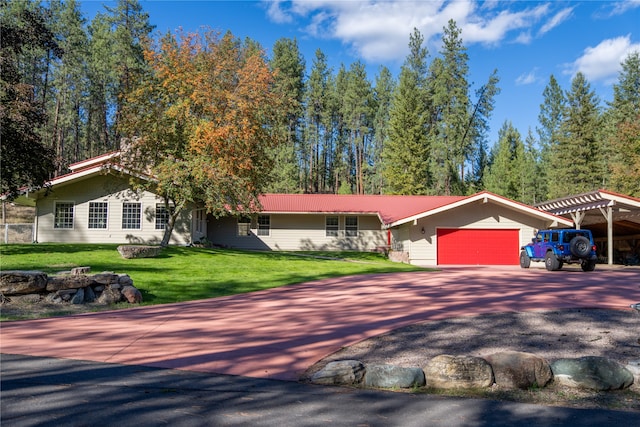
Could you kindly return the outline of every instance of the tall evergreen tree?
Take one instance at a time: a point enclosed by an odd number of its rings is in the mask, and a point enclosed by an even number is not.
[[[520,134],[513,126],[511,122],[505,122],[499,132],[499,138],[497,143],[493,148],[490,154],[489,166],[485,174],[485,186],[487,190],[512,199],[519,199],[521,187],[520,182],[520,175],[521,171],[520,167],[524,160],[524,146]]]
[[[564,120],[564,116],[566,108],[566,98],[564,92],[553,75],[551,75],[548,83],[543,92],[543,102],[540,106],[540,111],[538,118],[540,125],[537,130],[539,136],[540,150],[540,161],[543,166],[540,171],[541,185],[540,191],[544,199],[550,196],[548,183],[550,178],[548,170],[551,166],[551,154],[556,148],[559,143],[561,135],[561,126]]]
[[[0,192],[11,199],[17,195],[20,188],[24,186],[39,186],[49,178],[54,169],[53,151],[43,144],[39,130],[46,120],[46,113],[43,102],[43,98],[41,80],[37,80],[25,72],[25,64],[33,65],[34,51],[51,52],[52,56],[59,56],[63,53],[55,41],[55,36],[46,23],[45,10],[41,8],[19,2],[10,2],[0,0],[0,170]]]
[[[464,194],[464,177],[465,159],[469,157],[473,149],[473,140],[464,136],[470,120],[470,112],[469,85],[467,80],[468,70],[468,56],[461,38],[461,31],[452,19],[444,29],[442,41],[441,58],[432,62],[430,83],[435,111],[435,123],[430,132],[430,167],[433,178],[432,191],[436,194]]]
[[[640,196],[640,52],[633,52],[623,62],[618,81],[613,87],[614,96],[607,114],[606,138],[610,160],[607,170],[611,173],[609,187],[616,191],[638,197]]]
[[[143,53],[143,45],[155,27],[150,24],[149,15],[143,9],[139,0],[118,0],[116,7],[109,7],[105,6],[113,32],[112,45],[112,54],[117,60],[115,64],[115,70],[118,80],[114,95],[119,101],[114,107],[115,111],[113,120],[116,131],[114,135],[115,143],[119,145],[119,125],[122,106],[120,100],[136,86],[144,73],[146,65]]]
[[[389,137],[389,113],[393,95],[396,84],[390,71],[387,67],[382,66],[376,78],[374,90],[374,100],[373,104],[374,112],[373,125],[372,156],[374,160],[371,175],[368,186],[372,194],[381,194],[386,186],[384,181],[382,155],[384,148]]]
[[[602,184],[601,142],[599,100],[582,73],[577,73],[573,79],[570,91],[566,93],[567,105],[560,131],[561,132],[557,146],[552,147],[551,154],[551,166],[548,170],[549,184],[549,196],[553,198],[590,191],[600,188]]]
[[[273,170],[273,180],[269,187],[270,191],[291,193],[299,191],[301,184],[299,180],[301,167],[299,161],[300,147],[302,135],[301,128],[304,113],[303,108],[305,62],[295,39],[282,38],[276,41],[273,48],[273,56],[270,64],[275,76],[273,91],[281,95],[287,102],[282,112],[282,130],[285,142],[276,148],[275,163]]]
[[[303,170],[306,176],[304,187],[306,191],[313,192],[318,192],[320,189],[320,181],[321,169],[319,164],[322,150],[322,140],[325,135],[324,120],[327,110],[327,89],[330,73],[325,54],[319,49],[317,49],[305,92],[306,114],[306,134],[305,143],[303,147],[303,154],[305,158],[305,162]]]
[[[385,193],[398,194],[428,194],[431,178],[429,167],[429,147],[426,132],[429,121],[429,104],[426,87],[428,50],[423,46],[424,38],[418,30],[414,29],[409,42],[410,52],[401,69],[399,81],[394,93],[389,112],[389,138],[383,149],[384,175],[386,182]]]
[[[371,113],[372,91],[370,83],[367,79],[365,67],[362,62],[358,61],[351,64],[347,77],[347,86],[343,95],[342,112],[349,137],[349,145],[347,157],[354,185],[354,193],[363,195],[365,191],[365,171],[368,167],[371,154],[369,145],[371,130]]]

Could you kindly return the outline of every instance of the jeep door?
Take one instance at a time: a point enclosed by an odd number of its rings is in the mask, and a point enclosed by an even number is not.
[[[546,251],[546,246],[545,246],[549,239],[549,232],[541,232],[537,234],[535,243],[534,244],[534,256],[537,258],[544,258]]]

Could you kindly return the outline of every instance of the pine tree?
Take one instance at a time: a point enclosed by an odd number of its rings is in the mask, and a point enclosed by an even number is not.
[[[461,38],[461,31],[452,19],[444,29],[442,41],[441,59],[432,61],[430,83],[433,99],[435,121],[430,132],[430,169],[433,179],[431,190],[436,194],[464,194],[464,177],[465,159],[469,157],[473,149],[473,142],[471,138],[465,138],[465,131],[468,127],[470,119],[469,85],[467,81],[468,69],[468,56]]]
[[[489,166],[485,174],[485,187],[487,190],[511,199],[520,199],[521,189],[521,165],[524,161],[524,146],[519,133],[513,126],[511,122],[505,122],[499,132],[499,138],[497,143],[490,152]]]
[[[22,186],[39,186],[49,178],[54,169],[53,151],[43,143],[39,130],[46,122],[46,112],[44,106],[44,84],[40,74],[37,79],[25,71],[42,70],[38,67],[28,68],[33,65],[33,58],[39,58],[39,62],[46,62],[46,56],[33,54],[49,52],[52,57],[61,56],[63,52],[57,45],[54,34],[46,24],[46,11],[42,8],[20,2],[9,3],[3,0],[0,3],[0,165],[2,172],[0,176],[0,192],[10,199],[16,196]]]
[[[540,111],[538,118],[540,125],[537,130],[540,140],[540,161],[543,167],[540,170],[541,193],[545,199],[550,197],[549,188],[549,181],[551,177],[548,170],[552,167],[551,154],[556,148],[559,143],[561,132],[561,126],[563,121],[566,108],[566,100],[564,92],[553,75],[551,75],[548,83],[543,92],[544,101],[540,106]]]
[[[608,143],[608,156],[610,160],[607,170],[611,173],[609,187],[616,191],[634,196],[640,197],[640,52],[633,52],[623,62],[618,81],[613,87],[614,95],[607,116],[607,130],[605,139]]]
[[[271,67],[275,74],[273,90],[287,100],[285,107],[282,112],[282,130],[286,142],[276,148],[275,163],[273,170],[273,181],[268,189],[273,192],[280,192],[291,193],[299,191],[300,187],[299,179],[301,166],[299,161],[300,147],[302,135],[301,127],[303,118],[304,76],[305,70],[305,61],[299,50],[297,40],[284,38],[276,41],[273,48],[273,57],[271,61]]]
[[[571,90],[566,94],[567,106],[563,115],[564,119],[561,125],[558,144],[551,149],[551,166],[548,170],[549,182],[549,198],[557,198],[572,194],[577,194],[598,189],[602,184],[602,172],[601,153],[602,149],[600,128],[601,122],[598,99],[582,73],[577,73],[572,81]]]
[[[428,163],[429,148],[426,133],[429,120],[429,105],[426,88],[427,67],[426,60],[428,54],[427,50],[423,45],[424,39],[419,30],[415,29],[411,35],[409,44],[410,52],[401,69],[399,81],[394,93],[389,112],[388,142],[383,149],[384,175],[387,185],[384,193],[399,194],[428,194],[431,178]]]
[[[373,106],[374,110],[373,126],[372,155],[373,161],[371,175],[368,185],[371,194],[381,194],[386,186],[383,175],[382,154],[389,137],[389,112],[395,87],[395,82],[389,68],[382,66],[376,78]]]

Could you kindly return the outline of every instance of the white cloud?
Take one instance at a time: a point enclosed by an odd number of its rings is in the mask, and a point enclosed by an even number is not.
[[[624,0],[622,1],[618,1],[613,3],[613,8],[611,12],[611,16],[620,15],[625,13],[630,10],[640,7],[640,0]]]
[[[528,85],[536,83],[539,79],[537,75],[537,68],[536,68],[531,71],[527,73],[525,73],[521,75],[516,78],[516,85],[520,86],[523,85]]]
[[[452,19],[462,31],[462,39],[466,45],[477,43],[496,45],[511,37],[515,43],[530,43],[538,25],[551,14],[553,9],[551,3],[544,3],[533,6],[525,2],[501,2],[497,1],[479,2],[475,0],[431,0],[353,0],[347,1],[325,0],[293,0],[289,2],[279,0],[268,3],[268,16],[276,22],[285,22],[293,17],[303,23],[305,32],[315,37],[339,40],[356,51],[357,55],[368,61],[400,60],[406,56],[408,39],[414,28],[418,28],[431,48],[439,43],[443,27]],[[559,25],[571,14],[572,8],[566,8],[550,17],[540,30],[542,34]]]
[[[262,3],[266,5],[267,15],[273,22],[280,24],[285,23],[289,23],[293,21],[291,14],[281,7],[280,7],[284,0],[272,0]]]
[[[539,33],[540,35],[544,34],[548,32],[559,25],[570,17],[572,13],[574,8],[572,7],[570,8],[566,8],[557,13],[548,21],[540,28]]]
[[[604,40],[594,47],[587,47],[584,51],[582,56],[572,63],[565,66],[565,73],[573,75],[578,72],[582,72],[589,81],[604,81],[608,83],[614,82],[621,68],[621,64],[628,55],[635,51],[640,51],[640,43],[632,43],[630,35]]]

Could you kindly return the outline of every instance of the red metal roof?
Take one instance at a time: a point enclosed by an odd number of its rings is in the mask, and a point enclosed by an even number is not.
[[[260,198],[263,213],[315,213],[338,214],[374,214],[379,216],[383,224],[389,224],[395,221],[435,209],[465,199],[465,196],[418,196],[396,195],[345,195],[323,194],[264,194]]]

